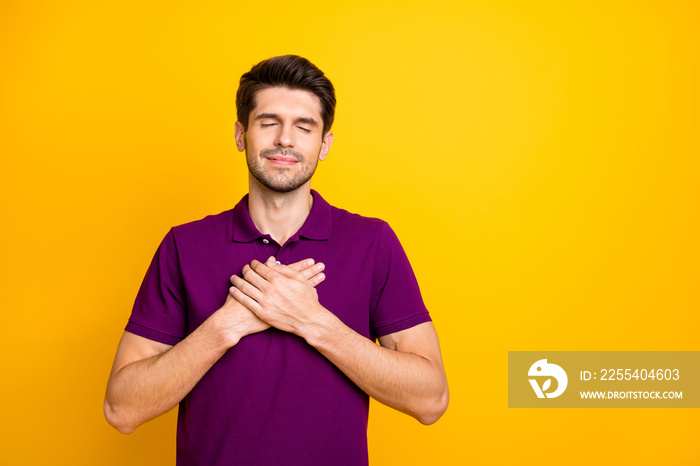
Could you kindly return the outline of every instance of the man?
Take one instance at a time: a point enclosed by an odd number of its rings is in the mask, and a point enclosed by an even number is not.
[[[161,244],[146,275],[116,355],[105,398],[105,417],[119,432],[128,433],[180,403],[178,422],[178,464],[225,465],[231,464],[350,465],[368,464],[366,436],[369,396],[430,425],[447,409],[448,391],[437,337],[406,256],[393,232],[384,221],[359,216],[329,205],[309,184],[318,162],[325,159],[333,142],[334,88],[322,72],[307,60],[293,55],[266,59],[242,76],[237,98],[236,144],[245,153],[249,169],[249,194],[230,211],[171,229]]]

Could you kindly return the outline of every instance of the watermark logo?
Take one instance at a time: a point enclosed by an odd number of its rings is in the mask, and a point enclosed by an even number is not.
[[[508,351],[508,407],[548,409],[575,408],[700,408],[700,351]]]
[[[541,378],[548,377],[540,387],[538,379],[534,378],[528,379],[538,398],[555,398],[561,395],[566,389],[568,382],[568,378],[566,372],[559,366],[555,364],[547,363],[547,359],[542,359],[535,362],[530,368],[528,372],[528,376]],[[552,377],[556,380],[557,384],[555,390],[551,392],[546,391],[551,388]]]

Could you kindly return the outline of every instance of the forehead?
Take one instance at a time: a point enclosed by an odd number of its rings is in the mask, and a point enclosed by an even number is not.
[[[255,107],[251,114],[252,118],[261,113],[273,113],[282,116],[305,117],[313,118],[320,121],[321,113],[321,104],[319,98],[311,92],[297,89],[293,90],[281,87],[270,87],[258,91],[255,96]]]

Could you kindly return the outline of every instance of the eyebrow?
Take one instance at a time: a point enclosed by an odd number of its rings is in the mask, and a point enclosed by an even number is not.
[[[300,123],[304,123],[309,124],[315,126],[319,126],[318,122],[314,119],[309,117],[299,117],[295,119],[295,122]],[[256,116],[254,120],[267,119],[279,119],[279,115],[275,113],[261,113]]]

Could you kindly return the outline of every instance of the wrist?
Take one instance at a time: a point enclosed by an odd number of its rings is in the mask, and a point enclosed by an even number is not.
[[[223,352],[236,345],[245,334],[237,326],[233,326],[228,322],[224,314],[219,310],[211,315],[200,327],[209,342],[210,342]]]
[[[338,336],[344,326],[344,324],[331,312],[322,307],[323,312],[319,312],[316,317],[301,328],[298,335],[305,339],[308,344],[316,348],[321,346],[334,335]]]

